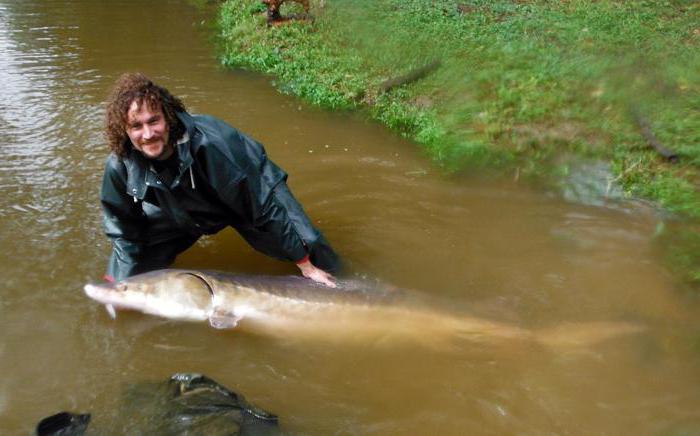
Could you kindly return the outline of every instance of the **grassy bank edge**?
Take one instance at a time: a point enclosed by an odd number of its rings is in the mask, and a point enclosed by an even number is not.
[[[657,237],[671,261],[670,265],[687,283],[700,288],[700,197],[698,191],[698,164],[696,156],[690,155],[691,164],[674,165],[664,161],[652,149],[638,145],[644,142],[635,126],[628,125],[624,132],[607,140],[636,145],[615,148],[602,153],[582,141],[553,137],[554,147],[543,143],[550,139],[517,142],[513,137],[519,130],[499,128],[497,122],[486,125],[478,135],[467,135],[444,122],[444,108],[425,103],[424,95],[430,96],[429,84],[418,82],[383,93],[376,91],[385,77],[370,69],[358,53],[343,47],[344,42],[334,33],[333,24],[340,18],[329,13],[312,23],[299,22],[277,27],[266,27],[264,20],[262,3],[254,0],[229,0],[221,5],[217,26],[221,37],[221,61],[227,67],[248,69],[273,75],[275,84],[281,92],[297,96],[312,104],[334,110],[362,110],[371,117],[422,145],[438,164],[450,171],[477,167],[498,168],[541,180],[554,181],[568,170],[568,165],[557,158],[563,154],[609,161],[616,182],[622,186],[626,195],[649,199],[675,215],[674,223],[660,227]]]

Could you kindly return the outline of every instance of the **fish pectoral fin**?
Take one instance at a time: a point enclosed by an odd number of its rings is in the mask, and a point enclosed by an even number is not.
[[[209,322],[211,326],[217,329],[231,329],[236,327],[238,323],[243,317],[235,314],[231,312],[218,309],[215,309],[209,317]]]

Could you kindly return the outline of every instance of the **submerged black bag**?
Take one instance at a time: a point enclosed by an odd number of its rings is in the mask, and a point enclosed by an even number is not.
[[[113,422],[109,433],[149,435],[254,435],[271,436],[280,434],[277,417],[247,402],[243,396],[232,391],[203,375],[190,373],[179,373],[172,376],[164,383],[138,383],[128,387],[122,405],[111,418]],[[79,415],[66,412],[62,412],[44,419],[37,425],[36,434],[42,436],[80,436],[84,434],[90,420],[90,414]],[[106,429],[94,428],[96,434],[101,434]]]

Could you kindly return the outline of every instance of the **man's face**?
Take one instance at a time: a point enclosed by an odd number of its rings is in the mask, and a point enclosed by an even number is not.
[[[127,113],[127,123],[126,132],[135,148],[143,154],[146,158],[161,160],[166,159],[171,156],[174,150],[172,146],[168,142],[169,130],[163,113],[161,109],[157,109],[149,108],[147,103],[143,101],[140,106],[137,101],[133,101]]]

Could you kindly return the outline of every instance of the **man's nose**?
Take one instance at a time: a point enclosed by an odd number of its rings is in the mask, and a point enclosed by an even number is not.
[[[147,125],[144,126],[143,134],[143,138],[145,139],[149,139],[152,137],[153,133],[153,129]]]

